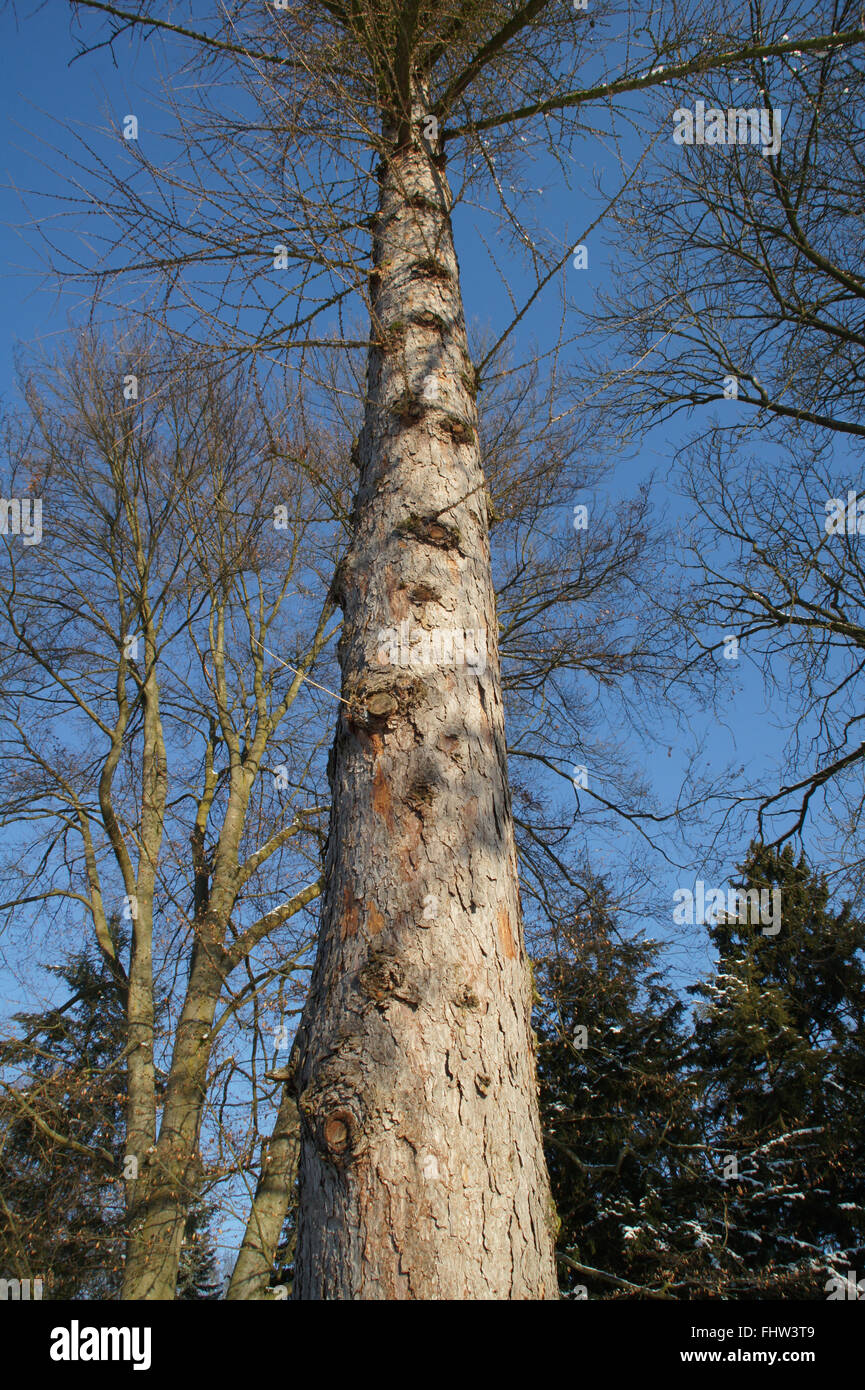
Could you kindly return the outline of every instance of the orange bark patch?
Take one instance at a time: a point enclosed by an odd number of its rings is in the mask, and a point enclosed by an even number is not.
[[[384,584],[394,618],[398,621],[402,621],[410,616],[410,603],[405,589],[395,576],[391,565],[385,567]]]
[[[507,910],[503,907],[498,910],[498,928],[500,940],[505,957],[509,959],[516,959],[517,953],[509,916]]]
[[[373,810],[384,819],[389,831],[393,833],[394,827],[393,807],[391,792],[382,767],[378,764],[375,770],[373,782]]]
[[[367,913],[367,927],[370,935],[377,935],[381,930],[385,923],[385,919],[373,903],[367,901],[365,905]]]
[[[344,905],[340,934],[343,941],[350,937],[354,937],[357,933],[359,922],[359,917],[357,905],[349,888],[345,887],[343,895]]]

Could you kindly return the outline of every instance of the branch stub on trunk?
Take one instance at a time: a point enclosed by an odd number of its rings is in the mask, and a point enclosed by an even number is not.
[[[324,1121],[323,1134],[326,1145],[332,1154],[340,1156],[344,1155],[350,1147],[353,1118],[347,1111],[335,1111]]]

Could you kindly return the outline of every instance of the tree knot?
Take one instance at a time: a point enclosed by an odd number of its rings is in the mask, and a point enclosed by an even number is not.
[[[459,547],[460,535],[458,529],[440,520],[439,516],[435,514],[425,516],[412,513],[396,529],[396,534],[407,538],[410,537],[441,549],[455,549]]]

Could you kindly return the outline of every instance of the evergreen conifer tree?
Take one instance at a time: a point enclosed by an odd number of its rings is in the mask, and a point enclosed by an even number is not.
[[[590,912],[578,914],[560,937],[557,950],[536,962],[538,1062],[546,1153],[560,1224],[557,1243],[563,1292],[587,1289],[587,1297],[639,1296],[639,1290],[661,1291],[680,1286],[704,1260],[700,1229],[695,1217],[702,1159],[693,1081],[684,1071],[682,1057],[688,1041],[682,1029],[684,1008],[659,967],[659,943],[617,931],[606,892],[600,886]]]
[[[865,1003],[865,924],[852,917],[847,906],[831,909],[827,881],[787,847],[780,851],[753,843],[742,868],[741,890],[781,890],[781,926],[775,934],[766,931],[753,897],[734,914],[724,914],[708,929],[719,958],[713,977],[693,990],[703,1001],[696,1021],[694,1059],[701,1070],[719,1194],[714,1229],[725,1229],[730,1297],[824,1298],[832,1270],[865,1270],[865,1053],[862,1028]]]
[[[124,1040],[125,1023],[123,994],[102,960],[85,951],[46,969],[70,991],[67,1001],[40,1012],[14,1015],[24,1034],[0,1042],[0,1185],[0,1276],[43,1279],[43,1296],[55,1299],[117,1297],[122,1276],[122,1251],[125,1238],[122,1182],[125,1090]]]

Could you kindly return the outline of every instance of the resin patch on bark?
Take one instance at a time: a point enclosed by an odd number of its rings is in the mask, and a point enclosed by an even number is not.
[[[349,888],[345,887],[343,894],[343,911],[341,921],[340,937],[343,941],[357,935],[359,920],[358,906]]]
[[[506,909],[503,907],[498,910],[498,919],[499,935],[504,955],[509,959],[517,959],[517,952],[509,915]]]
[[[385,919],[372,902],[366,902],[367,917],[366,922],[367,930],[370,935],[375,935],[379,934],[385,925]]]
[[[391,791],[381,764],[379,763],[375,771],[373,783],[373,807],[376,812],[385,822],[389,831],[393,833],[395,826]]]

